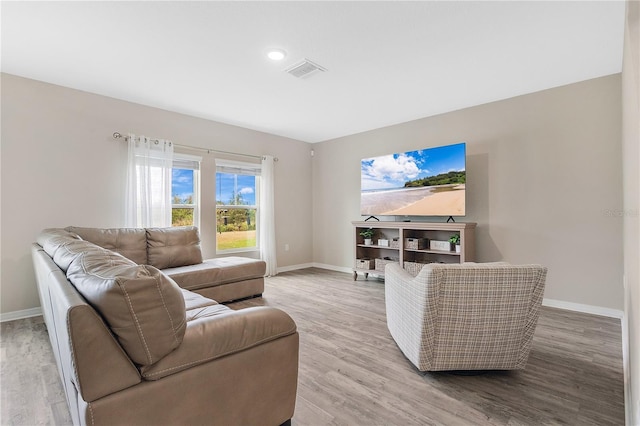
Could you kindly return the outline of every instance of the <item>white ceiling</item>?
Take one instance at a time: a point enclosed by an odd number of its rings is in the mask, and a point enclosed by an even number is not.
[[[47,82],[309,142],[317,142],[614,73],[621,72],[625,2],[621,1],[513,2],[460,1],[366,2],[10,2],[2,1],[2,71]],[[283,70],[306,57],[328,70],[300,80]],[[267,47],[281,47],[289,53],[283,62],[273,63],[263,54]]]

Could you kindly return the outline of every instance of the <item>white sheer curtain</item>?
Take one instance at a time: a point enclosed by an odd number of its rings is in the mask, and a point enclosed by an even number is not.
[[[173,151],[173,145],[170,141],[159,139],[152,139],[142,136],[137,137],[133,134],[128,134],[128,151],[127,180],[125,204],[125,227],[166,227],[171,226],[171,190]]]
[[[276,246],[275,235],[274,182],[274,158],[271,156],[263,156],[261,165],[260,194],[259,216],[260,220],[259,227],[259,239],[261,259],[266,262],[266,276],[274,276],[277,274]]]

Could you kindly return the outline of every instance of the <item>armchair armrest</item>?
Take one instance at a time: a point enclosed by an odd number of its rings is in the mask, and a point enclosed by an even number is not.
[[[425,365],[427,359],[431,359],[433,348],[435,323],[436,319],[439,286],[432,285],[434,279],[433,274],[438,273],[425,266],[415,279],[398,264],[390,262],[385,269],[385,299],[388,328],[392,336],[407,357],[416,365]]]

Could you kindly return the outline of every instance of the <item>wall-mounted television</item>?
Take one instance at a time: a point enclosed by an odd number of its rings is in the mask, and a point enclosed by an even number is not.
[[[381,156],[361,160],[361,214],[367,216],[464,216],[466,197],[465,193],[466,177],[466,142],[455,144]]]

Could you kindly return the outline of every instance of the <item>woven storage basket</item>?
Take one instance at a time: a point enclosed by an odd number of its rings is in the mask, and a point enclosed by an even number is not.
[[[356,268],[369,270],[374,269],[374,263],[373,259],[356,259]]]
[[[375,270],[377,271],[384,272],[384,271],[386,264],[394,262],[398,264],[398,260],[383,259],[377,258],[375,260]]]
[[[446,251],[450,251],[451,249],[451,243],[447,241],[434,240],[430,240],[429,243],[429,248],[432,250]]]
[[[427,239],[419,238],[405,238],[405,249],[415,249],[413,250],[425,249],[427,246]]]

